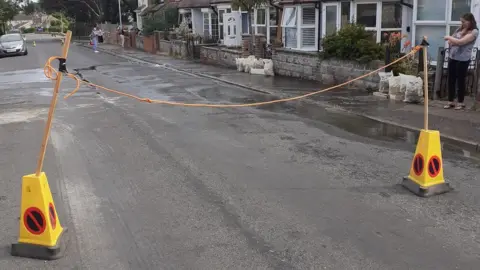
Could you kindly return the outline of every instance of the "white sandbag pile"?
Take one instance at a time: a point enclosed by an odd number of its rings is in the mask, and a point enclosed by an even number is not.
[[[400,74],[401,82],[401,92],[402,90],[404,94],[404,98],[403,101],[407,103],[418,103],[422,101],[423,97],[423,82],[422,78],[415,76],[410,75]]]
[[[255,56],[249,56],[246,58],[235,58],[236,65],[238,71],[242,72],[251,73],[249,74],[259,75],[274,76],[273,61],[269,59],[256,59]]]

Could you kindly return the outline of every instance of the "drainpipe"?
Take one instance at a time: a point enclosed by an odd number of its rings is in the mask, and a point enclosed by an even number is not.
[[[315,4],[315,8],[318,10],[319,14],[318,18],[319,18],[318,22],[317,23],[318,28],[317,33],[318,37],[317,38],[317,51],[320,52],[320,48],[321,48],[320,44],[322,39],[321,38],[321,22],[322,20],[321,15],[322,0],[318,0]]]

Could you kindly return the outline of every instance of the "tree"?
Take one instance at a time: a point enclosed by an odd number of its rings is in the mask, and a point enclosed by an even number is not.
[[[51,14],[57,12],[61,12],[65,13],[69,17],[76,18],[83,22],[90,22],[94,21],[97,22],[102,20],[103,12],[103,0],[40,0],[40,5],[47,14]]]
[[[25,1],[27,2],[24,2],[24,6],[22,8],[23,12],[27,15],[28,15],[32,14],[40,9],[40,7],[38,3],[33,2],[29,0]]]
[[[254,37],[253,30],[251,14],[252,14],[255,8],[258,8],[262,6],[269,5],[271,1],[269,0],[233,0],[232,3],[232,8],[234,9],[238,9],[239,7],[242,11],[246,11],[248,12],[250,35],[250,45],[249,43],[250,50],[248,51],[252,52],[251,48],[253,48],[254,41]]]
[[[7,29],[6,30],[6,26],[7,22],[11,21],[19,12],[19,7],[17,2],[15,2],[7,0],[0,0],[0,32],[5,33]]]
[[[40,7],[49,14],[57,12],[63,12],[67,17],[74,18],[76,22],[80,22],[89,23],[109,21],[110,22],[118,22],[119,20],[118,0],[40,0]],[[122,21],[126,22],[129,13],[132,13],[137,7],[137,0],[121,0],[122,12]]]

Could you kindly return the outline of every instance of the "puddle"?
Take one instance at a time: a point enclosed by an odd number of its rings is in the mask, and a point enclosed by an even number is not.
[[[315,121],[319,124],[324,123],[338,128],[353,134],[372,139],[390,142],[404,142],[414,146],[417,144],[419,132],[417,131],[378,121],[344,111],[340,106],[337,111],[334,107],[324,107],[320,105],[299,100],[256,107],[257,109],[280,113],[285,113],[295,115],[305,119],[311,120],[307,124],[316,126]],[[480,161],[480,149],[473,147],[470,145],[451,140],[447,138],[442,138],[442,146],[445,151],[450,151],[458,155],[475,160]],[[249,103],[262,101],[275,100],[275,97],[266,96],[260,95],[252,95],[246,98],[234,98],[230,100],[233,103]]]

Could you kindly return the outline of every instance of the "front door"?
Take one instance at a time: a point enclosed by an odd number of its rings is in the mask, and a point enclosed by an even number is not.
[[[325,3],[327,4],[323,4],[322,13],[322,37],[328,36],[333,34],[339,30],[341,26],[341,21],[340,4],[338,3]]]
[[[229,46],[237,46],[241,45],[241,14],[242,13],[234,11],[236,12],[227,13],[223,14],[224,28],[224,39],[223,41],[224,45]]]

